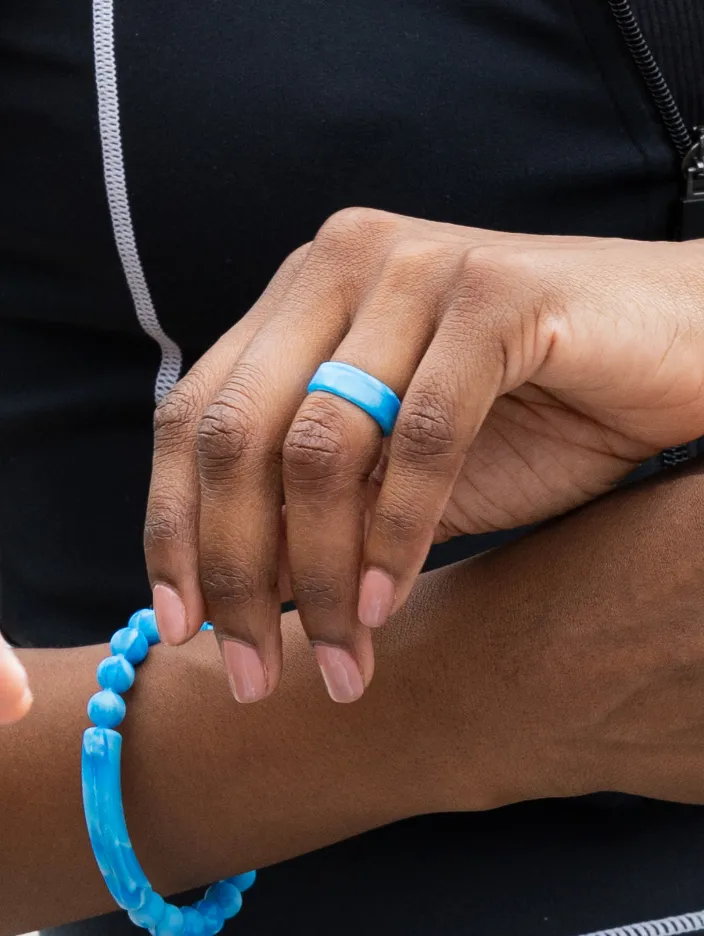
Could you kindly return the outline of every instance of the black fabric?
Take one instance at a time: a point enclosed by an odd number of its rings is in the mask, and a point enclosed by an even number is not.
[[[690,130],[704,123],[704,6],[697,0],[631,0],[631,6],[649,46],[659,65],[685,121]]]
[[[362,204],[435,219],[516,230],[658,239],[668,237],[678,186],[676,158],[602,0],[360,0],[353,4],[316,0],[172,1],[169,5],[116,1],[117,54],[126,170],[138,243],[159,318],[192,363],[254,301],[288,251],[311,238],[326,216],[345,205]],[[141,550],[141,531],[150,469],[152,398],[159,350],[139,329],[114,246],[103,185],[92,63],[90,0],[3,0],[0,21],[0,562],[3,630],[21,645],[66,646],[102,640],[149,598]],[[563,936],[704,907],[704,810],[635,800],[598,798],[579,802],[528,804],[485,815],[423,818],[390,827],[266,871],[228,934],[405,934]],[[132,933],[123,914],[54,932],[78,936]],[[452,560],[484,548],[488,541],[462,540],[436,551],[434,561]]]

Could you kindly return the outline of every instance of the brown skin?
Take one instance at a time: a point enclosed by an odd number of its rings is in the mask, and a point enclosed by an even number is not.
[[[182,649],[154,648],[130,697],[125,728],[124,798],[132,840],[148,875],[162,892],[173,892],[307,851],[402,817],[441,810],[479,810],[527,799],[616,790],[681,801],[704,802],[704,490],[702,466],[605,498],[509,547],[423,577],[392,627],[378,633],[379,673],[363,700],[352,706],[334,706],[326,697],[295,614],[284,617],[287,666],[280,690],[260,706],[236,706],[224,685],[214,640],[203,634]],[[94,689],[94,671],[105,647],[20,653],[37,694],[30,716],[0,733],[0,802],[5,803],[0,864],[1,936],[107,911],[112,906],[89,850],[80,805],[79,752],[86,700]]]
[[[696,438],[704,432],[704,243],[646,243],[614,239],[507,234],[354,207],[331,216],[312,241],[289,257],[251,311],[215,344],[164,400],[156,412],[154,466],[146,529],[146,554],[160,628],[170,643],[183,643],[207,617],[219,632],[236,697],[251,703],[275,690],[280,672],[278,547],[281,506],[285,500],[291,583],[303,624],[315,648],[333,699],[351,702],[362,694],[374,671],[370,627],[378,626],[406,599],[434,538],[520,525],[559,514],[605,492],[633,466],[664,447]],[[306,385],[320,364],[331,359],[360,367],[391,386],[404,401],[385,454],[378,425],[355,405],[322,391],[306,395]],[[350,676],[349,684],[332,686],[325,658],[331,648]],[[370,476],[377,482],[366,536],[364,526]]]

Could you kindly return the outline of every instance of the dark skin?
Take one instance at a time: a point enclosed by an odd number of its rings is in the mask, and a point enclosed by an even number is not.
[[[504,233],[356,208],[342,210],[327,220],[312,241],[290,254],[253,308],[212,346],[156,408],[154,462],[145,530],[146,558],[160,634],[170,644],[184,643],[208,618],[218,633],[233,693],[240,702],[255,702],[275,691],[281,671],[279,529],[285,502],[291,589],[329,692],[335,702],[354,702],[371,682],[374,666],[371,633],[404,603],[433,540],[546,520],[602,494],[639,463],[666,447],[704,434],[703,242],[647,243],[627,240]],[[396,424],[384,444],[376,422],[352,403],[324,391],[306,392],[309,379],[326,359],[357,367],[386,383],[403,400]]]
[[[631,490],[621,490],[506,548],[420,578],[407,605],[378,637],[379,673],[363,700],[352,706],[332,706],[319,683],[297,616],[285,616],[286,668],[280,690],[260,706],[236,707],[219,675],[221,664],[213,637],[202,635],[180,650],[155,647],[130,696],[125,727],[124,800],[134,846],[155,887],[167,894],[287,858],[401,818],[436,811],[482,810],[521,800],[613,790],[679,801],[704,802],[704,628],[704,470],[700,465]],[[94,670],[106,647],[21,652],[36,691],[36,704],[29,716],[0,734],[0,801],[12,805],[3,812],[3,844],[0,868],[0,936],[89,916],[112,909],[89,847],[80,804],[79,755],[86,700],[94,689]]]

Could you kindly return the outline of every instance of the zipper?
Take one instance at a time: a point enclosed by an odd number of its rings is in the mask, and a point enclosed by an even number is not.
[[[682,241],[704,237],[704,127],[699,127],[694,130],[696,137],[684,158],[682,164],[684,184],[681,202],[680,224],[678,230],[678,239]]]
[[[682,175],[680,205],[677,227],[677,240],[685,240],[704,237],[704,127],[695,129],[694,133],[690,133],[664,76],[644,36],[628,0],[608,0],[608,4],[632,58],[637,67],[659,113],[673,145],[681,161]],[[662,469],[683,463],[696,456],[697,442],[668,448],[659,455],[659,462]]]
[[[660,68],[648,45],[628,0],[608,0],[609,6],[634,61],[653,99],[680,159],[684,160],[692,147],[694,142]]]

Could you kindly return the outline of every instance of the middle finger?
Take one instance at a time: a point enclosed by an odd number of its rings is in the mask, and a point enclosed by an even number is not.
[[[363,550],[364,516],[369,479],[381,455],[382,433],[375,420],[351,402],[322,390],[308,394],[292,423],[284,448],[283,475],[285,488],[291,584],[302,623],[315,650],[329,693],[336,701],[349,702],[359,698],[372,675],[373,661],[369,630],[362,626],[357,615],[359,572]],[[431,275],[425,262],[421,274],[414,249],[393,255],[374,290],[356,314],[352,328],[333,355],[331,360],[355,366],[382,381],[399,395],[403,395],[435,331],[435,314],[432,298],[442,291],[442,283],[451,269],[438,255]]]

